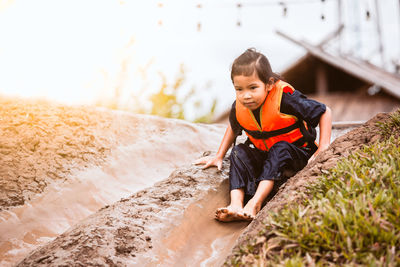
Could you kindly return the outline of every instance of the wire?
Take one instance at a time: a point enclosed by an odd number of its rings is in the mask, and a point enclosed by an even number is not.
[[[321,0],[283,0],[285,1],[279,0],[273,0],[268,1],[264,0],[265,1],[252,2],[248,2],[241,4],[244,6],[271,6],[275,5],[279,6],[296,5],[311,3],[321,2]],[[325,0],[326,3],[328,0]],[[329,0],[331,1],[333,1],[334,0]]]

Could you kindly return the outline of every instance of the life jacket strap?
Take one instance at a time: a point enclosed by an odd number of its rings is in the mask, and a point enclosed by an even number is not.
[[[303,123],[298,121],[297,122],[287,127],[276,130],[270,131],[252,131],[244,128],[244,130],[254,138],[257,139],[266,139],[280,135],[291,132],[292,131],[298,128],[302,129],[301,128],[301,124],[304,127]]]

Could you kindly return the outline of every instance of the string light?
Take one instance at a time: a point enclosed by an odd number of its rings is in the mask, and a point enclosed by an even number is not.
[[[321,6],[321,20],[325,20],[325,7],[324,3],[325,5],[325,0],[321,0],[322,5]]]
[[[370,11],[368,10],[366,10],[366,20],[369,20],[370,18]]]
[[[321,14],[320,18],[324,21],[326,19],[325,12],[325,6],[326,0],[288,0],[284,1],[280,0],[265,0],[258,2],[252,2],[246,3],[246,6],[268,6],[277,5],[282,7],[282,17],[288,17],[288,5],[293,5],[321,2]],[[243,5],[240,1],[236,4],[237,12],[237,17],[236,26],[241,27],[242,25],[241,12]],[[201,17],[199,13],[199,17],[196,28],[199,33],[202,29],[202,23],[200,17]],[[199,10],[203,9],[203,4],[199,3],[194,6]],[[157,6],[159,8],[164,8],[164,3],[158,1]],[[366,14],[367,19],[371,18],[370,17],[370,12],[367,7]],[[159,19],[157,23],[159,26],[163,26],[163,20]],[[122,1],[124,0],[119,0]]]
[[[237,8],[238,12],[237,19],[237,24],[236,22],[237,27],[240,27],[242,25],[241,21],[240,17],[241,19],[241,11],[242,5],[241,3],[237,3]]]
[[[157,23],[157,24],[160,28],[163,24],[163,23],[162,19],[159,19]],[[163,8],[164,6],[165,5],[161,2],[158,2],[157,5],[158,8]]]
[[[367,21],[370,20],[371,16],[370,9],[368,2],[368,1],[369,0],[365,1],[365,7],[366,5],[365,10],[366,10],[365,13],[366,19]]]
[[[283,17],[286,17],[287,15],[287,9],[288,11],[286,4],[283,2],[279,2],[279,5],[281,5],[283,9],[282,8],[282,13]]]
[[[199,11],[199,20],[197,24],[197,31],[200,32],[201,32],[202,26],[201,21],[200,17],[201,19],[201,13],[200,15],[201,11],[202,7],[203,9],[203,5],[200,3],[196,5],[196,7]]]

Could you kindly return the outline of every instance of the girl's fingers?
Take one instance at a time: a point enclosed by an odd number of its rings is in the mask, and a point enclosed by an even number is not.
[[[222,168],[222,162],[218,162],[217,167],[220,172]]]
[[[194,162],[195,165],[204,164],[206,164],[208,160],[209,159],[204,157],[202,158],[201,158],[195,161]]]
[[[212,164],[212,162],[210,161],[208,162],[207,162],[203,168],[204,169],[205,169],[209,168]]]
[[[197,165],[204,164],[204,167],[203,165],[202,169],[206,169],[212,166],[216,166],[220,171],[222,168],[222,161],[218,161],[215,159],[211,159],[208,157],[203,157],[193,162],[193,164]]]

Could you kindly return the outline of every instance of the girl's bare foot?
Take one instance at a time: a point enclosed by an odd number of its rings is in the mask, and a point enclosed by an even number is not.
[[[261,204],[256,202],[254,199],[250,199],[243,209],[243,219],[246,220],[250,221],[254,219],[256,215],[260,210],[261,208]]]
[[[217,209],[215,215],[215,219],[220,221],[223,222],[229,222],[234,221],[243,220],[241,213],[241,210],[242,209],[229,206],[227,207],[225,207]]]

